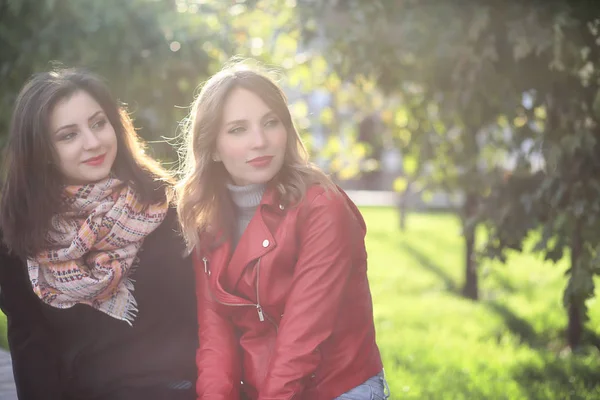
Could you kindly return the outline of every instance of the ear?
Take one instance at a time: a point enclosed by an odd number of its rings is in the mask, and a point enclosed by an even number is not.
[[[212,160],[215,162],[217,162],[221,161],[221,159],[218,153],[216,151],[212,156]]]

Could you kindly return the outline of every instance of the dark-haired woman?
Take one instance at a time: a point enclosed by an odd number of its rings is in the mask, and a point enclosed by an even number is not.
[[[145,154],[129,116],[111,96],[102,79],[85,70],[63,69],[34,75],[23,88],[16,102],[6,152],[6,171],[0,209],[2,244],[0,251],[0,305],[8,320],[8,338],[19,399],[29,400],[140,399],[194,399],[195,366],[194,357],[197,345],[197,329],[193,272],[190,260],[182,256],[185,247],[178,229],[176,214],[170,204],[172,179],[157,163]]]

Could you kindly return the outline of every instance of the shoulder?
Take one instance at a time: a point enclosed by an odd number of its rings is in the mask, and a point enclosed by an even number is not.
[[[314,184],[308,188],[303,200],[299,204],[301,214],[319,214],[329,219],[344,219],[348,218],[353,219],[357,217],[361,219],[359,210],[352,201],[342,189],[336,186],[335,189],[329,189],[318,184]]]
[[[156,240],[166,245],[175,245],[179,248],[180,243],[183,242],[183,237],[179,223],[176,210],[173,206],[170,206],[162,223],[147,237],[146,242]]]
[[[10,262],[15,261],[17,262],[21,260],[12,252],[10,250],[4,241],[3,231],[0,228],[0,258],[0,262],[1,266],[3,266]]]
[[[179,227],[176,213],[174,209],[169,209],[167,214],[161,225],[157,228],[145,238],[142,245],[142,249],[139,254],[139,260],[140,264],[161,264],[170,265],[187,264],[190,258],[186,256],[185,248],[185,241]]]
[[[326,188],[319,184],[314,184],[309,187],[301,204],[301,206],[311,208],[330,208],[335,209],[339,207],[346,208],[350,200],[342,189],[336,186],[335,189]]]
[[[359,209],[346,193],[342,189],[337,186],[333,189],[328,189],[318,184],[309,187],[305,196],[300,205],[301,209],[300,213],[305,215],[306,218],[300,218],[306,220],[313,216],[329,221],[338,226],[348,228],[352,227],[356,228],[360,231],[366,231],[366,224]]]
[[[15,274],[21,275],[26,267],[26,262],[8,249],[1,236],[3,234],[0,230],[0,286],[5,286],[6,282],[11,279],[10,276],[15,276]]]

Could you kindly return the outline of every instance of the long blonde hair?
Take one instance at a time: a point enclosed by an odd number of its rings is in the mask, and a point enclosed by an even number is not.
[[[229,179],[229,175],[222,163],[212,161],[212,156],[215,152],[217,135],[221,127],[224,104],[234,88],[241,88],[251,91],[262,99],[281,120],[286,129],[288,136],[286,151],[282,168],[267,186],[276,188],[283,202],[289,206],[299,203],[304,197],[308,188],[314,184],[320,184],[327,190],[337,191],[335,184],[315,165],[310,162],[308,153],[294,125],[287,104],[287,97],[279,85],[265,72],[241,63],[227,67],[210,78],[204,85],[192,105],[191,112],[184,125],[182,147],[179,154],[182,159],[182,178],[176,186],[177,210],[187,244],[187,249],[189,253],[199,244],[199,235],[208,231],[218,231],[228,238],[233,228],[233,206],[225,184]]]

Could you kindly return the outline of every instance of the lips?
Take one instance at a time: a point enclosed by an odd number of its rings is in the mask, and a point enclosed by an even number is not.
[[[84,161],[83,163],[91,166],[98,166],[102,164],[103,163],[106,156],[106,154],[103,154],[92,158],[90,158]]]
[[[262,157],[257,157],[251,160],[247,161],[247,163],[253,166],[258,168],[267,167],[271,162],[273,158],[273,156],[260,156]]]

